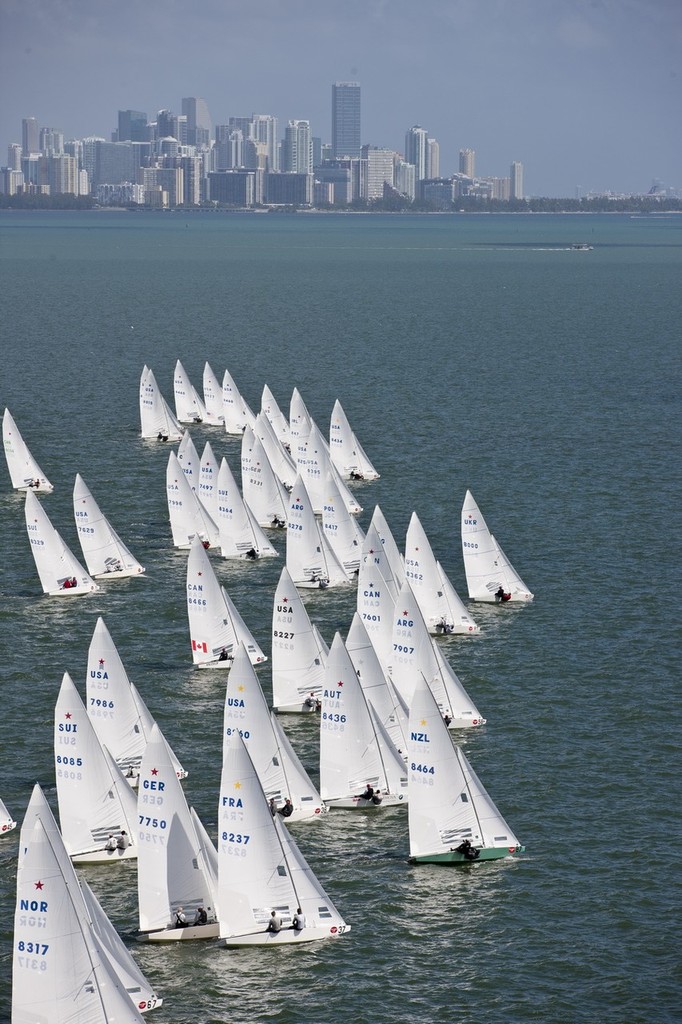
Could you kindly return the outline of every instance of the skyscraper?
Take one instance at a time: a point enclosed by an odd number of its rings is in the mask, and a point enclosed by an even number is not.
[[[207,146],[209,142],[211,133],[211,122],[207,104],[203,98],[197,97],[183,97],[182,102],[182,113],[187,119],[187,142],[192,145]]]
[[[422,180],[426,177],[427,143],[428,138],[426,130],[417,124],[406,132],[405,145],[405,160],[415,166],[415,176],[417,181]]]
[[[332,85],[332,156],[337,159],[345,157],[358,158],[361,154],[361,111],[360,84],[356,82],[337,82]]]
[[[252,114],[251,138],[255,141],[265,145],[267,154],[267,170],[276,172],[279,168],[279,158],[277,134],[277,118],[271,115]]]
[[[309,120],[290,120],[287,125],[284,144],[284,170],[289,172],[304,173],[312,173],[313,168],[312,155],[312,138]]]
[[[22,120],[22,148],[23,156],[26,157],[40,152],[39,143],[39,125],[36,118],[31,117]]]
[[[433,138],[428,138],[426,149],[426,173],[425,175],[427,179],[434,179],[439,177],[440,173],[440,149],[438,141]]]
[[[459,172],[470,178],[474,179],[475,173],[475,151],[470,148],[466,148],[459,151]]]
[[[145,112],[130,110],[118,110],[118,132],[117,141],[135,141],[140,142],[147,141],[149,137],[147,127],[148,118]]]
[[[523,164],[517,161],[513,161],[510,168],[510,199],[523,199]]]

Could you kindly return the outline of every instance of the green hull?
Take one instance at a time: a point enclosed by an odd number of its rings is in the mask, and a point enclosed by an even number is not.
[[[410,863],[431,863],[465,865],[469,865],[484,861],[501,859],[525,852],[525,846],[517,846],[512,849],[508,847],[490,848],[483,848],[479,850],[479,856],[473,861],[464,857],[461,853],[454,851],[449,851],[441,853],[426,854],[409,858]]]

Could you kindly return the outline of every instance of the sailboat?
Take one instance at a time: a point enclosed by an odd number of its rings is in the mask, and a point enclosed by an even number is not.
[[[220,530],[204,507],[190,484],[175,453],[171,450],[166,473],[166,486],[169,515],[174,546],[183,549],[190,547],[195,536],[208,547],[218,547],[220,542]]]
[[[128,677],[116,647],[103,619],[99,616],[88,651],[86,679],[86,701],[91,722],[102,744],[109,751],[130,784],[137,787],[140,764],[154,724],[154,719],[134,684]],[[171,750],[174,767],[178,778],[187,778],[187,773]]]
[[[258,413],[252,428],[256,437],[260,440],[274,472],[285,488],[289,490],[293,487],[297,474],[296,463],[289,451],[279,440],[271,423],[262,411]]]
[[[342,935],[350,930],[308,865],[295,842],[277,815],[273,816],[247,749],[238,731],[225,739],[219,806],[219,888],[220,934],[225,946],[231,947],[304,943]],[[305,927],[294,928],[294,917],[299,909],[305,917]],[[268,927],[274,911],[275,921],[282,922],[279,931]]]
[[[308,491],[315,513],[322,515],[328,491],[327,478],[332,477],[338,490],[340,499],[351,515],[359,515],[362,511],[362,507],[343,480],[336,466],[332,463],[326,443],[317,425],[313,422],[307,438],[300,438],[296,450],[297,470]]]
[[[401,588],[395,607],[393,622],[393,651],[391,669],[392,681],[407,706],[411,707],[414,687],[421,674],[425,676],[443,715],[447,717],[452,728],[468,728],[485,724],[485,720],[481,715],[452,668],[442,655],[436,642],[429,634],[418,604],[408,581]]]
[[[277,712],[315,712],[322,687],[328,650],[319,632],[310,620],[304,604],[285,565],[282,570],[275,592],[272,625],[272,686],[273,706]]]
[[[80,921],[84,935],[91,932],[99,943],[101,953],[105,954],[109,965],[126,991],[134,1006],[142,1013],[161,1006],[163,1002],[146,979],[84,878],[77,876],[50,807],[40,786],[36,784],[32,792],[20,833],[17,875],[21,880],[26,855],[34,828],[38,820],[42,825],[70,894],[74,909]]]
[[[185,430],[181,441],[177,451],[177,459],[188,482],[192,490],[196,493],[198,490],[200,482],[200,459],[189,430]]]
[[[253,664],[263,664],[267,658],[246,626],[230,597],[217,579],[201,541],[195,536],[190,549],[187,570],[187,604],[192,655],[195,666],[202,668],[229,668],[238,643],[243,643]]]
[[[199,484],[196,492],[202,504],[213,520],[217,525],[218,509],[218,493],[217,489],[219,466],[210,442],[207,441],[202,452],[199,469]]]
[[[255,416],[243,398],[232,377],[226,369],[223,378],[222,389],[223,412],[225,429],[228,434],[240,435],[247,424],[253,425]]]
[[[50,596],[79,596],[97,591],[100,589],[66,545],[50,521],[39,500],[32,491],[27,491],[24,511],[28,536],[43,591]]]
[[[83,553],[90,575],[95,578],[121,578],[144,574],[144,567],[136,560],[103,514],[83,478],[77,473],[73,495],[74,514],[78,535]]]
[[[328,807],[354,809],[385,807],[407,802],[407,774],[404,761],[365,695],[350,657],[341,636],[337,632],[330,650],[323,689],[320,728],[320,793]]]
[[[520,602],[530,602],[534,597],[507,558],[489,529],[471,493],[467,490],[463,504],[461,521],[463,557],[469,595],[472,600],[493,603]]]
[[[326,481],[326,495],[323,506],[322,518],[323,534],[349,577],[358,573],[362,548],[365,536],[356,519],[349,511],[341,496],[336,480],[329,474]]]
[[[353,432],[341,403],[337,400],[333,407],[330,424],[329,444],[331,459],[343,477],[358,480],[373,480],[378,479],[380,475],[376,470]]]
[[[141,374],[139,399],[140,403],[141,434],[143,438],[174,442],[181,440],[183,430],[161,393],[152,370],[145,365]]]
[[[261,400],[261,411],[267,418],[271,424],[279,442],[286,448],[290,446],[290,430],[288,422],[267,383],[263,389]]]
[[[141,765],[137,805],[138,883],[140,939],[151,942],[183,941],[216,937],[220,931],[217,921],[217,851],[211,846],[209,850],[198,834],[174,767],[173,760],[159,729],[154,725]],[[193,924],[195,915],[199,908],[205,910],[207,922]],[[185,914],[186,926],[178,926],[177,913]]]
[[[53,491],[53,486],[41,469],[29,450],[9,410],[5,408],[3,418],[3,442],[6,460],[13,488],[22,491],[29,490],[40,491],[49,493]]]
[[[417,514],[413,511],[407,532],[405,546],[405,575],[409,582],[430,633],[438,635],[454,634],[471,635],[480,633],[480,629],[473,620],[435,557],[425,531]]]
[[[182,363],[178,359],[174,372],[174,395],[177,418],[179,422],[200,423],[206,419],[206,409],[204,403],[193,386]]]
[[[256,436],[252,428],[247,426],[243,434],[241,454],[241,470],[243,498],[253,513],[259,525],[265,528],[286,528],[289,494],[284,485],[275,472],[266,453],[260,438]]]
[[[525,850],[503,818],[460,748],[454,746],[432,693],[422,676],[416,684],[410,711],[408,755],[410,801],[408,811],[410,847],[410,860],[417,863],[443,863],[466,864],[478,860],[491,860],[512,856]]]
[[[275,715],[271,713],[254,669],[244,648],[239,644],[228,677],[224,714],[224,738],[229,737],[235,729],[243,738],[266,796],[280,812],[287,805],[286,821],[316,818],[324,811],[324,804],[284,732]]]
[[[399,587],[405,579],[405,571],[404,558],[399,549],[381,508],[377,505],[374,510],[370,524],[376,531],[386,558],[391,568],[391,572]]]
[[[313,507],[300,475],[296,480],[290,500],[287,521],[286,564],[291,577],[298,587],[324,589],[328,587],[349,583],[350,579],[343,567],[331,549],[315,517]]]
[[[216,522],[220,531],[221,554],[224,558],[257,559],[261,557],[279,557],[279,553],[268,540],[241,494],[226,459],[222,458],[217,483],[217,513]]]
[[[408,708],[383,668],[360,615],[355,612],[346,640],[346,648],[356,671],[358,680],[368,702],[373,708],[397,750],[404,758],[407,747],[408,723]]]
[[[221,386],[209,363],[207,361],[204,366],[203,377],[203,391],[204,405],[206,414],[204,420],[207,425],[224,426],[224,418],[222,392]]]
[[[2,800],[0,800],[0,835],[4,835],[16,828],[16,821],[14,821],[6,806]]]
[[[15,1024],[46,1022],[50,1024],[71,1024],[76,1020],[89,1024],[138,1024],[143,1020],[113,967],[97,936],[75,904],[79,899],[78,893],[65,877],[49,836],[41,820],[37,819],[27,840],[21,869],[17,877],[17,899],[15,912],[12,975],[12,1019]]]
[[[396,579],[391,564],[373,521],[369,527],[363,544],[358,572],[357,599],[356,604],[357,610],[385,673],[389,671],[392,658],[392,642],[393,612],[403,578]]]
[[[101,744],[81,699],[69,675],[65,672],[55,709],[54,740],[56,784],[62,837],[70,856],[77,863],[104,863],[137,857],[137,848],[132,841],[136,824],[136,801],[132,789],[110,753]]]

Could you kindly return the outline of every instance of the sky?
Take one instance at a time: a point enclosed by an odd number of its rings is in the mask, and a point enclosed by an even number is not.
[[[65,132],[65,140],[95,135],[110,139],[120,109],[142,110],[153,120],[159,108],[181,112],[182,96],[205,97],[214,125],[255,112],[278,117],[280,138],[289,119],[309,119],[313,135],[331,141],[331,83],[352,80],[362,85],[362,142],[404,152],[405,131],[418,123],[440,144],[441,176],[457,172],[459,149],[475,149],[477,175],[507,177],[512,160],[523,163],[525,195],[571,197],[591,191],[647,192],[654,180],[682,190],[682,0],[114,0],[0,0],[0,165],[5,163],[8,143],[21,142],[21,118],[35,116],[41,125]]]

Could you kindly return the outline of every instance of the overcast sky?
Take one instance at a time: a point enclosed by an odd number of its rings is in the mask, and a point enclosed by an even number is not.
[[[0,163],[5,164],[7,144],[21,141],[21,119],[33,115],[41,125],[64,131],[66,139],[95,135],[110,138],[120,108],[143,110],[153,119],[159,108],[180,112],[182,96],[202,96],[207,100],[213,124],[254,112],[277,115],[281,138],[288,118],[309,119],[315,136],[331,140],[331,84],[336,80],[357,80],[362,86],[362,142],[403,151],[405,130],[418,123],[440,142],[442,175],[457,171],[459,149],[474,148],[478,175],[507,177],[512,159],[524,164],[524,190],[527,195],[575,196],[577,190],[647,191],[655,178],[682,189],[682,0],[106,0],[0,0]]]

